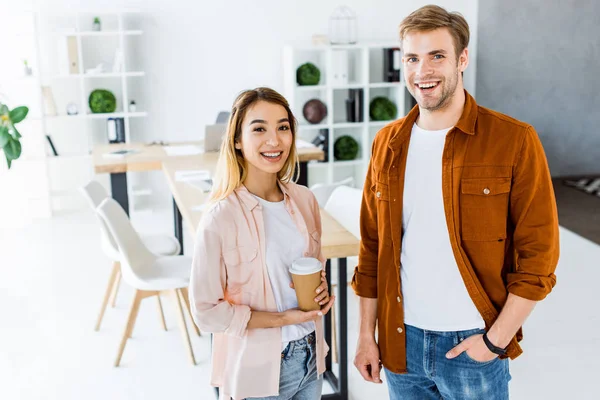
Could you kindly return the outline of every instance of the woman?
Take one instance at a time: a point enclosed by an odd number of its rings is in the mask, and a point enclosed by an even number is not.
[[[200,329],[214,333],[211,384],[220,388],[221,398],[238,400],[248,398],[288,399],[315,400],[320,398],[327,346],[323,338],[322,317],[332,306],[334,298],[329,296],[323,272],[321,286],[316,290],[315,301],[321,304],[321,310],[304,312],[297,309],[298,305],[288,269],[294,260],[301,257],[315,257],[324,263],[320,242],[321,224],[318,202],[309,190],[292,182],[296,174],[298,162],[295,144],[296,122],[287,102],[279,93],[267,88],[259,88],[241,93],[234,103],[220,154],[209,205],[199,225],[196,239],[190,286],[190,296],[193,318]]]

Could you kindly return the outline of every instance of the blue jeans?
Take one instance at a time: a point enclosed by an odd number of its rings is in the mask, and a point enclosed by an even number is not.
[[[280,384],[279,389],[279,395],[259,398],[252,398],[252,400],[317,400],[321,398],[323,380],[323,376],[318,377],[316,362],[315,332],[295,341],[291,341],[281,354]]]
[[[485,332],[481,329],[455,332],[438,332],[426,331],[406,325],[407,373],[398,375],[385,369],[391,400],[422,400],[435,399],[458,400],[480,399],[491,400],[505,400],[509,398],[508,383],[511,378],[509,372],[508,359],[502,359],[496,358],[487,362],[479,362],[472,359],[465,352],[453,359],[448,359],[444,356],[448,351],[470,336]]]

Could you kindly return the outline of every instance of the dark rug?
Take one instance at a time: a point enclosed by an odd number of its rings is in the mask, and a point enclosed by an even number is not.
[[[581,176],[577,177],[562,177],[553,179],[554,190],[556,197],[560,225],[600,245],[600,176]]]

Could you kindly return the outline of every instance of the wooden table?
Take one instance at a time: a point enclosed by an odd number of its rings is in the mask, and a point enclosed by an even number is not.
[[[162,145],[138,143],[117,143],[119,144],[100,145],[95,147],[92,152],[95,173],[110,173],[112,196],[123,208],[129,216],[129,200],[127,184],[127,171],[146,171],[161,170],[163,163],[171,161],[197,162],[201,169],[210,170],[212,175],[218,156],[218,152],[208,152],[200,154],[183,156],[169,156]],[[324,159],[324,152],[316,147],[303,147],[298,149],[300,168],[299,184],[308,185],[308,170],[307,165],[308,161]],[[174,233],[183,248],[182,217],[175,201],[173,201],[174,223]],[[132,150],[136,152],[119,158],[105,156],[104,155],[118,150]],[[168,146],[193,145],[203,148],[203,141],[193,142],[169,143]]]
[[[162,167],[172,194],[191,235],[195,237],[197,227],[203,212],[197,209],[207,198],[208,194],[197,188],[182,181],[176,181],[175,176],[177,171],[207,169],[212,172],[216,158],[212,159],[183,159],[164,162]],[[358,255],[359,247],[359,240],[342,226],[325,211],[321,208],[322,230],[322,248],[324,256],[328,259],[326,267],[328,283],[330,288],[331,264],[330,259],[338,258],[338,283],[347,282],[347,257]],[[337,330],[339,349],[339,377],[332,372],[332,362],[331,351],[327,357],[325,378],[335,390],[334,394],[326,395],[321,398],[328,400],[347,400],[348,396],[347,319],[347,284],[337,284],[337,297],[339,313]],[[331,312],[325,316],[325,340],[331,344],[332,329]]]
[[[129,206],[126,173],[132,171],[144,171],[161,170],[163,162],[175,159],[191,159],[204,160],[208,163],[215,159],[217,152],[209,152],[197,155],[183,156],[169,156],[163,146],[140,143],[117,143],[119,144],[100,145],[95,147],[92,153],[95,173],[111,173],[111,187],[113,196],[129,214]],[[316,147],[307,148],[298,148],[300,167],[300,175],[298,183],[307,185],[308,179],[308,173],[307,162],[314,160],[324,160],[324,154],[322,150]],[[120,158],[108,157],[104,155],[119,150],[133,150],[137,152]],[[203,148],[203,141],[196,142],[169,143],[170,146],[193,145]]]

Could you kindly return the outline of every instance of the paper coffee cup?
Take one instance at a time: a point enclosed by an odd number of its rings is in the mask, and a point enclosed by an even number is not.
[[[299,307],[301,310],[306,311],[318,310],[322,307],[318,303],[313,300],[317,296],[316,289],[321,285],[321,272],[323,267],[321,262],[315,258],[299,258],[293,262],[291,267],[289,268],[294,284]]]

